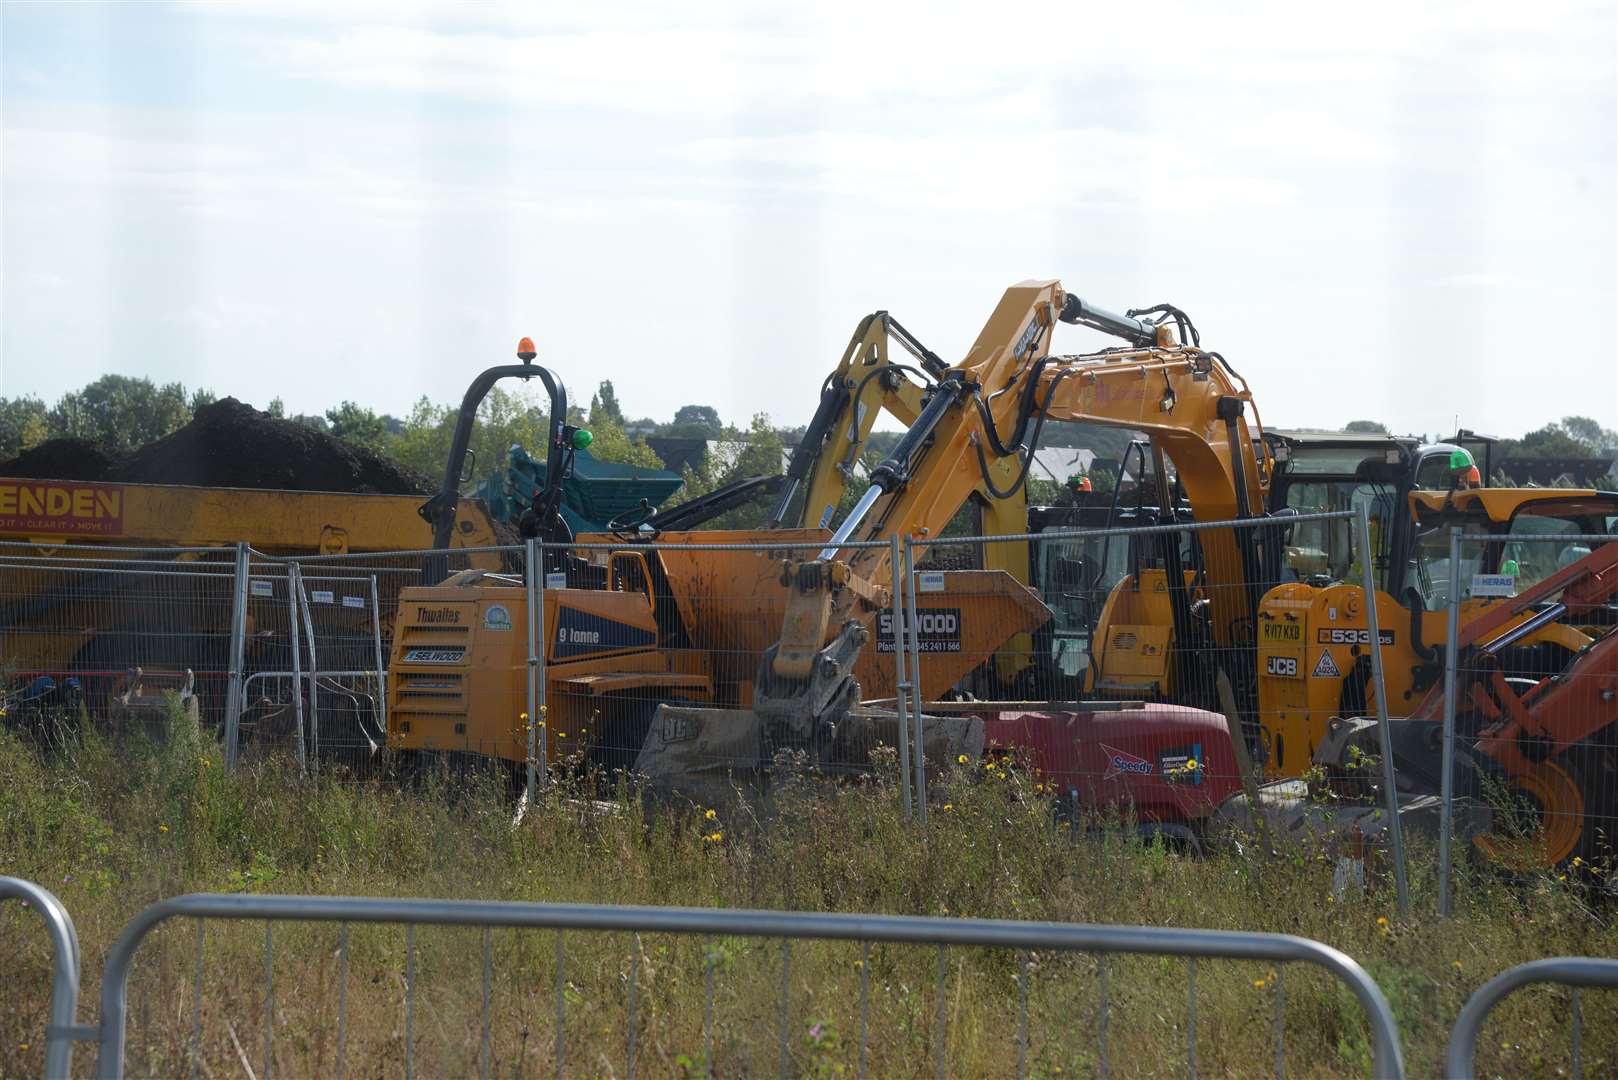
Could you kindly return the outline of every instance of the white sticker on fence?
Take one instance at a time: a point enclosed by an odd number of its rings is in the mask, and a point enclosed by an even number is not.
[[[309,593],[311,602],[315,603],[328,604],[334,603],[335,598],[333,592],[328,590],[313,590]]]
[[[943,572],[934,571],[918,573],[919,591],[924,593],[943,592],[945,588],[945,577]]]
[[[567,584],[567,577],[565,571],[561,572],[546,572],[544,583],[544,588],[549,589],[559,589],[566,588]]]
[[[1511,597],[1515,591],[1516,579],[1512,574],[1474,574],[1471,579],[1470,597]]]
[[[274,595],[274,588],[273,581],[262,579],[252,579],[250,583],[250,589],[251,595],[258,597],[268,597]]]
[[[345,608],[363,609],[367,606],[367,602],[364,597],[356,596],[345,596],[342,598],[342,603]]]

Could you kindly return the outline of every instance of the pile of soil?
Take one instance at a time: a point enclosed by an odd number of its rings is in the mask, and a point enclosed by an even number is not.
[[[120,460],[115,453],[98,443],[76,438],[60,438],[46,441],[12,460],[0,463],[0,476],[92,482],[104,480],[109,472]]]
[[[76,439],[52,439],[9,462],[0,463],[0,475],[91,482],[174,484],[195,486],[391,494],[428,494],[435,488],[432,479],[367,449],[296,422],[270,416],[230,397],[200,408],[188,425],[123,457],[96,444]]]

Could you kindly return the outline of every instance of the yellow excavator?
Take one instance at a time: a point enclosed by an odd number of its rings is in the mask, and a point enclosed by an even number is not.
[[[889,606],[891,536],[934,537],[976,491],[1005,502],[1023,485],[1045,419],[1085,420],[1149,432],[1159,455],[1173,461],[1188,495],[1209,519],[1247,518],[1262,514],[1268,477],[1251,449],[1261,430],[1247,421],[1252,394],[1221,357],[1176,339],[1174,326],[1098,309],[1065,292],[1056,281],[1032,281],[1009,288],[961,364],[928,372],[930,384],[918,389],[916,417],[890,456],[872,471],[869,487],[813,559],[782,559],[777,573],[787,596],[778,638],[762,655],[746,709],[663,704],[635,765],[660,788],[690,795],[708,773],[756,768],[787,748],[826,768],[836,764],[841,746],[868,743],[847,733],[875,721],[855,707],[863,688],[854,670],[875,613]],[[1260,580],[1254,540],[1229,528],[1207,530],[1202,547],[1210,575],[1236,582]],[[1208,602],[1220,644],[1238,645],[1240,626],[1251,627],[1258,593],[1227,589]],[[1052,356],[1050,335],[1061,321],[1094,327],[1128,342],[1120,349],[1082,356]],[[858,381],[841,411],[845,430],[857,421]],[[835,501],[811,490],[805,505],[821,512]],[[874,385],[884,374],[878,367],[861,378]],[[1173,309],[1158,309],[1188,327]],[[824,403],[820,417],[838,410]],[[825,439],[842,438],[832,426]]]

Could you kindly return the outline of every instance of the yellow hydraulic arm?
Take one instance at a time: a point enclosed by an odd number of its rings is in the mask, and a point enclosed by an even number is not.
[[[962,363],[938,373],[908,431],[891,456],[873,471],[872,484],[815,560],[783,568],[792,589],[781,640],[766,659],[754,705],[764,712],[775,692],[792,697],[806,680],[829,673],[823,654],[845,654],[825,644],[832,626],[857,634],[856,607],[879,605],[889,552],[886,546],[857,549],[846,559],[837,559],[841,544],[907,534],[921,539],[936,534],[977,488],[997,499],[1011,498],[1021,487],[1044,419],[1086,421],[1147,431],[1159,452],[1171,460],[1198,515],[1204,521],[1261,515],[1269,476],[1256,454],[1245,410],[1253,402],[1248,388],[1217,355],[1176,340],[1171,327],[1096,309],[1064,291],[1057,280],[1023,282],[1008,289]],[[1203,536],[1208,575],[1219,584],[1246,586],[1256,577],[1248,555],[1228,529]],[[1051,356],[1051,334],[1057,321],[1087,325],[1124,338],[1129,344],[1118,350],[1078,356]],[[1226,642],[1251,630],[1251,588],[1217,589],[1211,599],[1216,641]],[[994,479],[995,466],[1014,465],[1009,482]]]
[[[855,468],[881,413],[886,412],[908,428],[919,418],[928,392],[927,384],[943,376],[950,367],[886,311],[878,311],[860,320],[835,370],[825,380],[817,409],[793,456],[767,528],[829,528],[850,483],[855,480]],[[1016,534],[1026,527],[1027,511],[1026,488],[1015,482],[1019,462],[1014,456],[996,458],[990,465],[987,479],[977,484],[974,492],[982,513],[985,534]],[[1030,578],[1029,554],[1025,543],[985,544],[985,569],[1004,570],[1026,585]],[[892,359],[891,348],[896,342],[914,362]],[[994,498],[988,485],[1015,488],[1009,496]]]

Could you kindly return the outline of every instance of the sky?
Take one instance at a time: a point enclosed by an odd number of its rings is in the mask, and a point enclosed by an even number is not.
[[[1374,418],[1401,432],[1450,433],[1456,424],[1507,437],[1574,413],[1617,428],[1618,17],[1611,1],[1309,4],[986,4],[914,3],[514,5],[254,2],[232,4],[0,4],[0,395],[58,395],[114,371],[315,413],[348,398],[399,415],[421,396],[454,402],[481,368],[509,361],[524,334],[580,400],[609,378],[628,414],[663,419],[688,402],[800,425],[861,316],[886,308],[948,361],[961,358],[1007,285],[1052,277],[1089,302],[1116,310],[1172,301],[1248,380],[1266,425],[1317,428]],[[1054,348],[1076,353],[1112,343],[1084,329],[1062,327]]]

